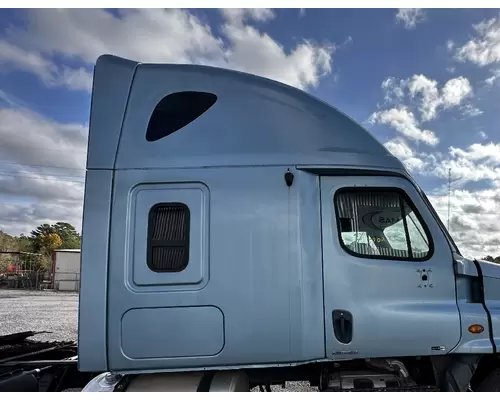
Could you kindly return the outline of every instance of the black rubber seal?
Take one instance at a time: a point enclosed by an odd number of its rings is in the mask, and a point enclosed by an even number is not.
[[[494,340],[493,327],[492,321],[491,314],[486,305],[485,300],[484,283],[484,279],[480,265],[478,261],[474,259],[474,264],[476,267],[478,275],[480,282],[480,301],[487,315],[488,325],[489,325],[488,330],[491,344],[493,350],[493,354],[497,353],[496,345]]]

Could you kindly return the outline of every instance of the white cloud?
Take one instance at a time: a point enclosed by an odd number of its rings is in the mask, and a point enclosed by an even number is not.
[[[396,157],[405,164],[406,168],[412,172],[421,170],[425,165],[424,161],[416,156],[414,152],[404,140],[400,138],[396,138],[384,143],[384,146]]]
[[[485,82],[487,85],[491,86],[496,82],[499,77],[500,79],[500,69],[491,70],[492,76],[486,79]]]
[[[32,51],[39,51],[50,56],[59,54],[67,59],[79,60],[91,66],[101,54],[111,53],[145,62],[156,62],[160,61],[184,63],[189,62],[198,62],[214,58],[224,58],[224,52],[222,40],[213,36],[210,28],[189,12],[177,9],[142,9],[138,10],[130,9],[116,11],[117,15],[101,9],[26,9],[27,23],[26,29],[18,28],[9,32],[9,39]]]
[[[457,106],[467,97],[472,93],[472,87],[468,79],[463,77],[459,77],[450,80],[446,82],[442,90],[442,94],[441,101],[444,107],[447,108]]]
[[[353,40],[352,36],[347,36],[343,43],[338,47],[343,47],[353,44]]]
[[[479,131],[478,133],[481,138],[482,139],[486,139],[488,138],[487,134],[483,131]]]
[[[470,104],[466,104],[463,108],[462,106],[462,112],[464,116],[469,117],[475,117],[484,114],[484,111],[481,110],[475,107]]]
[[[93,74],[84,68],[83,67],[77,68],[71,68],[64,66],[60,69],[59,78],[57,84],[60,86],[65,86],[72,89],[76,90],[80,90],[91,91],[92,87],[93,79]]]
[[[255,26],[273,19],[276,13],[267,9],[228,11],[221,11],[225,21],[219,37],[198,18],[185,10],[120,10],[117,16],[102,10],[52,10],[34,9],[27,11],[28,20],[25,28],[12,28],[7,33],[7,40],[0,41],[0,65],[4,70],[14,68],[35,74],[46,85],[88,90],[91,83],[91,65],[100,54],[110,53],[145,62],[194,62],[231,68],[259,74],[303,88],[317,85],[321,77],[330,72],[335,47],[303,41],[288,50]],[[499,143],[475,144],[465,148],[450,148],[446,154],[426,154],[417,152],[409,146],[409,141],[435,146],[439,141],[434,132],[422,128],[416,111],[400,102],[415,100],[424,121],[436,118],[441,110],[457,107],[466,114],[479,111],[463,100],[473,95],[470,82],[464,77],[455,78],[442,85],[422,75],[416,75],[408,80],[389,78],[381,84],[386,102],[397,102],[394,106],[373,114],[369,121],[389,125],[407,139],[395,138],[384,144],[412,172],[435,176],[447,181],[448,167],[452,169],[454,182],[452,222],[452,233],[458,237],[457,242],[471,253],[495,252],[500,242],[499,229],[487,219],[474,218],[475,213],[500,213],[500,152]],[[56,123],[26,109],[0,109],[0,194],[4,205],[0,210],[0,228],[13,233],[28,232],[41,222],[71,221],[80,230],[87,129],[85,125]],[[489,182],[495,189],[478,193],[489,198],[484,204],[463,188],[468,182]],[[399,21],[411,29],[421,20],[421,13],[414,22],[403,19],[416,12],[400,11]],[[25,107],[19,101],[0,91],[0,99],[14,107]],[[448,199],[436,195],[431,199],[441,210]],[[458,46],[450,46],[450,52]]]
[[[488,190],[492,190],[498,195],[497,202],[499,207],[498,211],[500,215],[500,143],[495,143],[491,142],[486,144],[475,143],[465,148],[450,147],[445,155],[436,151],[431,154],[419,153],[412,149],[410,145],[401,138],[395,138],[385,143],[386,148],[394,155],[405,163],[409,160],[411,161],[409,169],[420,174],[441,178],[445,183],[444,188],[446,192],[449,169],[451,171],[454,190],[464,190],[463,187],[469,183],[474,182],[483,182],[494,188]]]
[[[491,189],[472,192],[467,190],[456,189],[451,191],[450,200],[450,233],[463,253],[468,256],[477,257],[481,258],[487,255],[497,256],[500,255],[500,226],[492,221],[496,220],[500,214],[500,189]],[[440,194],[429,195],[429,199],[444,222],[447,223],[448,217],[448,195],[446,190],[442,190]],[[481,214],[481,218],[477,217]]]
[[[500,144],[491,142],[487,144],[482,144],[476,143],[471,145],[464,150],[452,147],[450,147],[450,154],[455,157],[459,158],[463,158],[471,161],[478,162],[482,164],[493,166],[500,166]]]
[[[472,95],[472,87],[468,79],[464,77],[455,78],[448,80],[440,91],[436,80],[432,80],[421,74],[415,75],[409,80],[408,87],[410,95],[413,98],[420,94],[421,98],[421,102],[420,109],[423,121],[428,121],[436,118],[438,113],[439,108],[446,109],[452,108],[461,104],[463,100]]]
[[[440,178],[443,183],[441,187],[428,193],[429,198],[443,221],[447,223],[448,213],[448,172],[451,168],[452,188],[450,199],[450,231],[461,250],[467,255],[478,257],[482,257],[488,254],[496,256],[500,254],[500,225],[494,222],[500,215],[500,143],[474,144],[463,149],[451,147],[446,154],[435,152],[431,154],[419,153],[412,149],[410,145],[401,138],[395,138],[385,143],[386,148],[403,162],[410,171],[415,174]],[[471,182],[489,183],[490,189],[472,191],[465,189],[466,185]]]
[[[249,23],[264,22],[274,19],[274,12],[266,9],[232,10],[221,10],[225,22],[221,28],[222,36],[214,35],[209,26],[188,11],[173,9],[120,10],[113,14],[108,11],[92,9],[31,9],[26,11],[27,20],[23,27],[11,27],[0,42],[0,71],[21,70],[35,75],[47,86],[62,86],[77,90],[89,90],[92,82],[91,66],[99,55],[109,53],[144,62],[196,63],[226,67],[261,75],[305,89],[318,84],[321,77],[331,71],[332,56],[335,45],[319,45],[304,39],[289,50]],[[87,139],[87,126],[76,124],[64,124],[49,120],[29,109],[18,99],[0,91],[0,101],[11,108],[0,108],[0,197],[9,204],[0,210],[0,228],[12,233],[28,232],[40,223],[66,220],[80,228]]]
[[[7,108],[0,110],[0,153],[2,162],[13,162],[34,165],[55,165],[66,169],[85,168],[85,154],[87,142],[87,127],[79,124],[59,124],[49,120],[29,110]]]
[[[55,63],[51,62],[39,53],[34,51],[27,51],[19,47],[4,40],[0,40],[0,64],[3,64],[3,70],[8,72],[11,68],[35,74],[43,83],[50,87],[65,86],[72,89],[90,91],[92,84],[92,74],[83,68],[75,69],[66,66],[61,68],[57,67]]]
[[[23,232],[26,236],[39,225],[45,223],[53,224],[60,221],[71,223],[80,233],[81,229],[82,209],[81,202],[73,204],[69,203],[45,201],[28,203],[24,202],[14,202],[8,201],[0,210],[0,230],[13,235],[19,235]]]
[[[220,10],[225,20],[221,37],[215,35],[209,26],[187,10],[173,9],[160,9],[120,10],[113,15],[110,11],[95,9],[26,9],[27,23],[25,28],[14,28],[8,31],[8,44],[23,53],[9,56],[11,65],[36,73],[44,83],[54,81],[75,88],[89,87],[90,68],[99,55],[108,53],[143,62],[178,63],[196,63],[230,68],[261,75],[304,89],[317,85],[320,78],[331,72],[332,56],[335,49],[334,45],[320,45],[304,40],[288,51],[268,35],[247,23],[268,21],[274,17],[274,12],[267,9],[226,9]],[[73,70],[67,65],[57,68],[53,60],[56,55],[59,60],[84,63],[87,67]]]
[[[77,180],[77,176],[61,178],[60,171],[54,175],[44,174],[32,168],[21,167],[14,170],[9,174],[2,172],[0,174],[0,193],[3,195],[11,195],[17,198],[23,197],[24,198],[35,199],[44,204],[52,202],[62,203],[83,202],[83,177]]]
[[[435,146],[439,140],[434,133],[421,127],[418,119],[412,109],[419,109],[422,122],[436,119],[442,110],[456,108],[466,116],[478,116],[483,112],[464,100],[473,96],[472,88],[467,78],[459,77],[449,80],[441,88],[438,82],[421,75],[416,75],[406,80],[401,80],[391,77],[381,83],[385,103],[393,103],[391,108],[373,113],[367,122],[389,125],[401,135],[388,141],[384,145],[392,154],[400,159],[409,171],[416,176],[438,178],[443,182],[442,188],[431,192],[429,197],[443,221],[447,222],[447,183],[449,170],[451,170],[452,178],[450,225],[451,234],[464,254],[476,257],[483,257],[488,254],[496,256],[500,254],[500,226],[492,222],[500,217],[500,143],[476,143],[464,148],[450,147],[446,153],[434,151],[427,153],[417,151],[412,146],[421,142]],[[478,183],[492,189],[470,191],[466,188],[472,183]],[[479,135],[483,141],[488,136],[481,130],[473,135]]]
[[[2,101],[7,105],[12,107],[23,108],[33,108],[33,106],[29,105],[17,97],[0,89],[0,101]]]
[[[389,77],[381,83],[381,87],[384,92],[384,99],[386,103],[399,102],[404,99],[405,93],[404,91],[407,84],[407,80],[398,80],[393,77]]]
[[[404,23],[405,28],[410,29],[414,29],[418,23],[423,22],[425,18],[425,14],[423,9],[418,8],[399,8],[396,17],[396,23]]]
[[[474,37],[462,46],[458,47],[457,48],[455,56],[459,61],[469,61],[480,66],[485,66],[500,61],[500,18],[491,18],[493,19],[485,20],[473,26],[475,33],[475,37]]]
[[[453,179],[453,186],[456,188],[462,188],[467,184],[473,182],[481,182],[496,188],[500,191],[500,143],[489,143],[487,144],[475,143],[463,149],[462,148],[450,147],[446,154],[437,153],[427,154],[422,153],[418,154],[413,153],[412,156],[422,160],[424,163],[418,172],[437,177],[447,181],[448,177],[448,173],[451,168]]]
[[[417,142],[421,141],[429,145],[433,146],[437,145],[439,141],[434,132],[419,128],[419,124],[414,115],[407,107],[401,106],[400,107],[373,113],[369,118],[369,122],[389,125],[397,131],[406,137]]]
[[[384,146],[396,157],[400,159],[407,159],[413,157],[413,151],[404,140],[400,138],[396,138],[384,143]]]
[[[244,70],[299,87],[317,86],[320,78],[331,71],[331,49],[316,47],[312,44],[307,42],[300,44],[287,55],[284,48],[267,35],[250,26],[242,27],[231,25],[225,25],[223,29],[231,44],[231,54],[228,60],[228,67],[238,70]]]
[[[473,95],[472,87],[468,79],[461,76],[448,80],[440,89],[437,81],[429,78],[421,74],[405,79],[398,79],[394,77],[388,77],[380,84],[384,94],[384,100],[386,104],[391,104],[397,108],[403,104],[407,95],[409,100],[417,103],[421,116],[422,121],[429,121],[435,119],[441,110],[450,109],[461,105],[463,101]],[[479,112],[469,106],[465,106],[465,113],[469,112],[469,116]]]
[[[21,70],[37,73],[42,80],[46,81],[50,80],[54,67],[51,63],[46,60],[39,54],[35,52],[28,52],[4,40],[0,40],[0,61],[1,59],[3,64],[8,66],[11,63]]]
[[[32,111],[24,109],[2,108],[0,112],[0,182],[0,194],[4,204],[0,212],[0,229],[13,234],[27,233],[41,223],[47,222],[68,221],[80,230],[83,195],[87,137],[87,127],[79,124],[63,124],[51,121]]]
[[[443,221],[447,224],[448,214],[448,172],[451,168],[452,189],[450,199],[450,231],[457,244],[464,254],[475,257],[483,257],[488,254],[495,256],[500,255],[500,226],[495,222],[500,215],[500,143],[474,144],[463,149],[451,147],[446,154],[435,152],[431,154],[417,153],[404,139],[396,138],[384,143],[385,147],[395,156],[399,158],[414,175],[439,177],[442,181],[442,186],[428,193],[428,197]],[[488,183],[489,189],[471,191],[465,188],[469,182],[479,182]]]
[[[437,81],[430,79],[423,75],[414,75],[410,80],[408,84],[410,95],[413,99],[416,95],[420,94],[422,98],[421,111],[423,120],[427,121],[435,118],[437,114],[437,109],[441,103],[441,99],[437,85]]]
[[[455,45],[454,41],[452,40],[448,40],[446,44],[446,46],[448,51],[452,51],[454,49]]]
[[[229,21],[235,24],[240,24],[247,20],[252,20],[261,22],[265,22],[274,18],[275,18],[275,13],[270,9],[263,8],[245,9],[232,8],[228,9],[221,9],[223,16]]]
[[[494,83],[498,78],[497,76],[492,76],[488,78],[485,81],[486,84],[490,86],[492,86]]]

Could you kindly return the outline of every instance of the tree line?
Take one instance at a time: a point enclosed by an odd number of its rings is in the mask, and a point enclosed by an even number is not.
[[[485,257],[484,256],[483,260],[495,263],[500,264],[500,256],[494,257],[493,257],[489,255]]]
[[[39,226],[28,235],[12,236],[4,232],[0,231],[0,251],[5,252],[17,252],[21,254],[0,254],[0,273],[6,271],[10,265],[24,269],[43,269],[50,268],[52,260],[52,252],[57,249],[79,249],[81,245],[81,236],[76,230],[74,226],[66,222],[58,222],[54,224],[43,224]]]
[[[52,252],[57,249],[79,249],[81,245],[81,236],[76,230],[74,226],[66,222],[58,222],[54,224],[43,224],[39,226],[28,235],[12,236],[0,230],[0,251],[7,252],[17,252],[24,253],[20,255],[0,254],[0,273],[5,272],[10,264],[19,267],[27,266],[31,269],[41,269],[50,268],[52,260],[51,259]],[[483,260],[495,263],[500,264],[500,256],[495,257],[488,255]]]

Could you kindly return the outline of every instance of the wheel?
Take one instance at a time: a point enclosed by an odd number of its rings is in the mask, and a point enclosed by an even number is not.
[[[500,392],[500,368],[497,368],[489,373],[479,384],[477,384],[474,390],[476,392]]]

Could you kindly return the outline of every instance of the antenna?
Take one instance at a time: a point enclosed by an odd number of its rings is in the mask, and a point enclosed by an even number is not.
[[[447,224],[448,232],[450,229],[450,217],[451,199],[451,168],[449,168],[448,173],[448,219]]]

